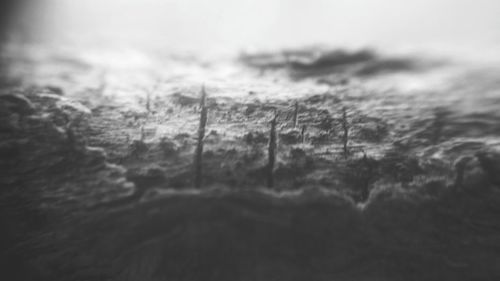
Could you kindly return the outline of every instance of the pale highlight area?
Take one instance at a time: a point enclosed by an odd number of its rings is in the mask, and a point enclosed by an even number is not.
[[[205,1],[201,0],[89,0],[83,1],[45,0],[45,9],[37,9],[34,13],[42,16],[45,29],[43,38],[55,43],[70,43],[95,47],[114,45],[144,48],[159,48],[177,51],[234,53],[241,50],[272,49],[317,44],[351,47],[371,46],[395,49],[423,49],[461,53],[479,51],[492,55],[500,45],[500,2],[495,0],[431,0],[411,1],[389,0],[334,0],[242,0],[238,1],[226,0]]]

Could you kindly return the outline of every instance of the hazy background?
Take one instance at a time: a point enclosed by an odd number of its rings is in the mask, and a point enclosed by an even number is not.
[[[122,46],[144,48],[161,48],[177,51],[208,52],[237,52],[242,50],[269,49],[317,44],[351,47],[372,46],[387,49],[401,50],[410,49],[430,49],[448,52],[478,53],[482,56],[493,54],[500,45],[500,0],[420,0],[416,1],[388,0],[218,0],[211,1],[199,0],[40,0],[33,3],[31,11],[25,18],[25,25],[31,25],[30,34],[35,40],[63,44],[76,44],[80,46]]]

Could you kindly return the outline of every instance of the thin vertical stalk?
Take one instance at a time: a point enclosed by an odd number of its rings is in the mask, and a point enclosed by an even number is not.
[[[200,188],[202,184],[202,175],[203,169],[202,165],[203,155],[202,157],[203,151],[203,144],[205,133],[205,129],[207,121],[206,93],[203,85],[201,90],[200,105],[200,119],[198,131],[198,136],[194,162],[195,170],[195,178],[194,185],[196,188]]]
[[[151,113],[151,94],[148,90],[148,92],[146,92],[146,105],[145,103],[146,109],[148,114]]]
[[[271,126],[269,138],[268,153],[268,163],[267,170],[268,174],[267,179],[267,186],[270,188],[274,187],[274,172],[275,160],[275,156],[277,145],[276,127],[278,114],[276,113],[275,113],[274,117],[271,121]]]
[[[294,107],[294,111],[293,120],[294,128],[297,128],[298,126],[298,116],[299,106],[298,101],[295,101]]]
[[[349,124],[347,118],[347,110],[345,106],[342,110],[343,110],[342,114],[342,118],[341,122],[343,131],[343,135],[342,139],[343,143],[343,153],[345,158],[347,158],[349,153],[348,147],[349,133]]]
[[[301,141],[303,145],[305,142],[306,133],[307,127],[306,125],[302,125],[301,134]]]
[[[441,108],[436,108],[434,111],[434,119],[432,125],[432,131],[431,140],[432,144],[438,144],[441,139],[448,114],[445,109]]]

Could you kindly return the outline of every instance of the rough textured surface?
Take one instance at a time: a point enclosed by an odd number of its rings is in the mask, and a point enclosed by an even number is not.
[[[140,54],[140,60],[113,62],[113,57],[100,58],[107,63],[105,68],[84,51],[64,55],[43,51],[12,58],[10,83],[5,82],[0,95],[0,202],[2,210],[2,252],[0,261],[14,276],[11,280],[456,280],[497,280],[500,276],[498,250],[500,246],[499,202],[500,145],[499,81],[486,66],[444,62],[423,58],[387,58],[370,51],[322,51],[305,49],[296,52],[247,55],[235,60],[201,60],[193,58]],[[193,158],[199,121],[199,92],[203,83],[206,87],[208,116],[204,144],[202,189],[193,189]],[[270,123],[276,112],[278,141],[272,190],[266,188]],[[344,126],[348,127],[348,155],[343,153]]]

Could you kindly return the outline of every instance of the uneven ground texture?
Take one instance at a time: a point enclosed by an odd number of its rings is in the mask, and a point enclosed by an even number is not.
[[[260,280],[498,280],[500,276],[500,112],[500,69],[490,65],[420,55],[392,56],[368,50],[349,51],[314,48],[206,59],[122,50],[81,51],[27,47],[23,51],[9,52],[3,59],[8,68],[3,79],[0,100],[0,202],[2,226],[0,264],[9,280]],[[193,188],[193,163],[200,112],[199,98],[202,86],[207,93],[208,121],[204,143],[202,188]],[[273,188],[266,186],[270,121],[277,114],[278,138]],[[347,153],[343,149],[345,123],[348,128]]]

